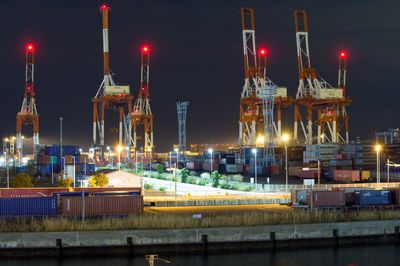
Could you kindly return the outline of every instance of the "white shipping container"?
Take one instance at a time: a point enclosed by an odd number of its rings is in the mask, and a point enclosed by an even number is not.
[[[124,94],[129,95],[130,93],[130,87],[128,86],[105,86],[103,90],[103,94],[106,95],[113,95]]]
[[[325,144],[320,144],[306,145],[306,151],[327,151],[336,152],[340,150],[341,146],[341,144],[336,144],[329,143]]]
[[[315,98],[320,99],[332,99],[343,98],[343,93],[342,89],[321,89],[317,91],[315,91],[314,99]]]
[[[75,173],[75,169],[74,165],[65,165],[65,178],[69,178],[68,177],[72,179],[73,180]]]

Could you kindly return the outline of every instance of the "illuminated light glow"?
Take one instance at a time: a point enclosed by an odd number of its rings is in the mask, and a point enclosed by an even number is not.
[[[28,44],[26,47],[26,48],[28,51],[32,51],[34,48],[32,44]]]
[[[266,54],[266,50],[265,49],[261,49],[260,52],[261,55],[265,55]]]
[[[149,50],[150,49],[146,46],[144,46],[142,50],[144,51],[142,52],[148,52]]]
[[[342,51],[341,53],[340,51],[340,56],[342,57],[346,57],[346,53]]]
[[[105,9],[109,9],[109,7],[107,5],[103,4],[100,8],[100,9],[105,10]]]
[[[146,88],[142,87],[142,91],[145,91],[145,89]]]
[[[27,90],[30,91],[31,89],[30,85],[29,87],[28,85]]]
[[[285,142],[287,142],[289,139],[289,135],[287,134],[285,134],[282,136],[282,140]]]
[[[265,139],[264,136],[260,135],[256,140],[257,144],[263,144]]]
[[[377,144],[375,147],[375,148],[378,153],[381,149],[381,145]]]

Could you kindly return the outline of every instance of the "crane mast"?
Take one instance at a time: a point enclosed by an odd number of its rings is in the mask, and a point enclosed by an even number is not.
[[[147,45],[141,48],[141,61],[140,84],[140,88],[138,96],[135,102],[132,114],[133,135],[132,142],[133,149],[136,150],[137,146],[137,126],[143,123],[144,129],[144,148],[146,152],[150,152],[154,149],[153,134],[153,115],[151,111],[149,95],[149,69],[150,65],[149,61],[150,55],[150,49]]]
[[[37,110],[35,101],[34,80],[34,48],[33,44],[27,44],[26,49],[25,85],[24,97],[20,112],[18,112],[16,119],[16,141],[17,147],[18,164],[22,163],[23,152],[22,133],[22,124],[27,125],[32,124],[33,128],[33,141],[34,155],[36,160],[37,148],[38,143],[39,145],[39,116]]]

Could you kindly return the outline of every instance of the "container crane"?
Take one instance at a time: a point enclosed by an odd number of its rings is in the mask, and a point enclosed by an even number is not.
[[[137,141],[137,126],[143,123],[144,129],[144,146],[145,154],[148,152],[152,152],[154,148],[153,135],[153,116],[150,105],[149,92],[149,65],[150,48],[146,45],[141,48],[141,71],[140,88],[139,93],[134,105],[131,116],[132,123],[133,129],[132,146],[133,152],[136,157]]]
[[[35,160],[36,160],[37,148],[39,144],[39,115],[37,111],[35,98],[34,83],[34,45],[30,43],[26,45],[25,51],[26,55],[25,88],[24,97],[20,112],[19,111],[16,117],[16,142],[17,160],[18,164],[22,164],[23,150],[23,146],[22,125],[33,125],[33,148]]]
[[[106,5],[103,5],[99,8],[102,15],[103,51],[103,71],[104,77],[94,98],[92,98],[93,106],[93,142],[95,154],[95,161],[99,161],[96,152],[100,152],[100,159],[102,160],[104,156],[104,136],[105,131],[104,118],[106,109],[113,109],[119,111],[119,146],[125,146],[123,139],[123,132],[129,134],[123,127],[125,114],[130,114],[133,97],[130,93],[130,89],[129,86],[117,86],[112,77],[109,64],[109,39],[108,35],[109,29],[108,17],[110,8]],[[97,144],[97,130],[99,133],[100,141],[100,145]],[[124,150],[129,149],[127,146]]]
[[[317,143],[328,141],[331,142],[341,142],[348,143],[348,118],[345,107],[350,105],[351,99],[344,96],[344,88],[334,88],[323,79],[317,75],[315,69],[311,68],[309,48],[308,33],[306,12],[302,10],[296,10],[294,13],[295,18],[296,40],[298,61],[299,83],[295,103],[294,126],[294,143],[298,144],[298,123],[300,122],[304,135],[306,144],[313,144],[313,110],[317,110],[318,116],[315,122],[318,127]],[[307,114],[307,125],[305,126],[301,118],[299,106],[306,106]],[[339,133],[344,130],[345,132],[345,138]],[[339,72],[339,80],[343,76]]]

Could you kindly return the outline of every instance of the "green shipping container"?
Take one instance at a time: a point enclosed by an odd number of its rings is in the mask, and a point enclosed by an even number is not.
[[[52,164],[57,164],[57,156],[49,156],[49,163]]]

